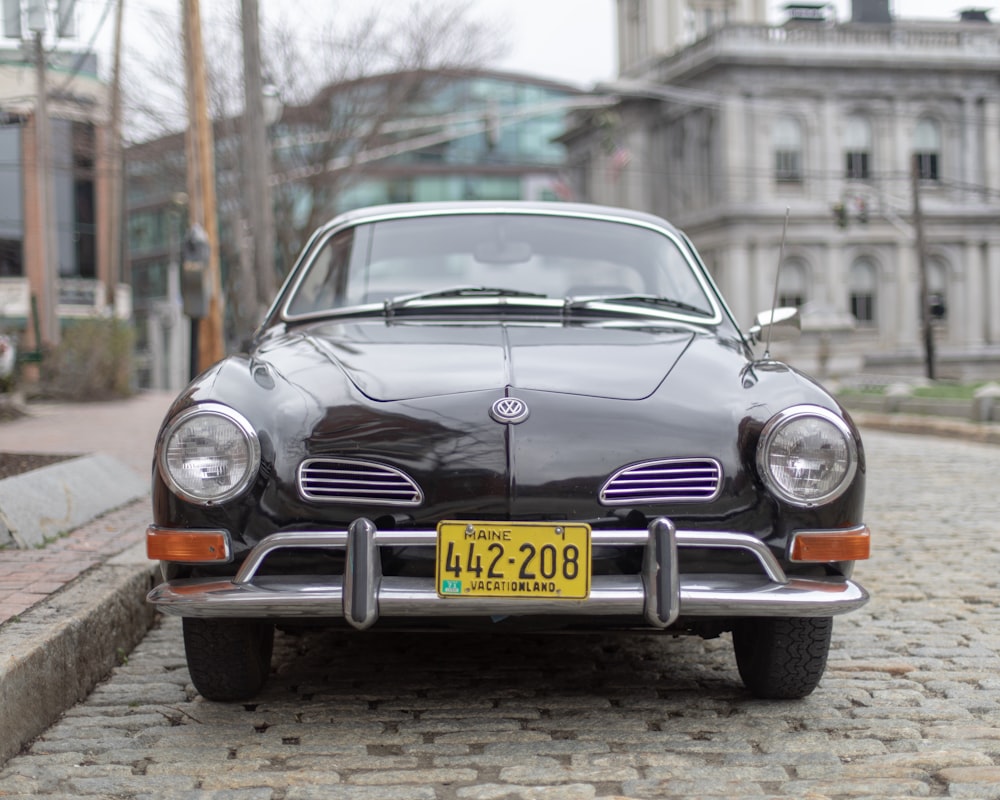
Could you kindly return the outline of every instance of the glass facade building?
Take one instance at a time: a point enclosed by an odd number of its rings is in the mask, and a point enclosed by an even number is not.
[[[525,76],[494,72],[462,71],[381,75],[326,87],[306,105],[285,108],[280,120],[269,128],[276,241],[275,266],[279,278],[285,274],[314,228],[339,213],[358,207],[393,202],[511,199],[556,200],[564,196],[562,173],[566,162],[565,146],[557,141],[583,93],[577,88]],[[187,219],[181,198],[186,190],[184,135],[175,134],[131,147],[126,154],[127,257],[130,270],[140,350],[157,346],[146,336],[148,320],[155,324],[170,291],[170,266],[177,261]],[[214,122],[219,251],[224,293],[228,293],[240,254],[240,237],[243,227],[240,119]],[[227,338],[234,343],[247,332],[233,330],[227,319]]]

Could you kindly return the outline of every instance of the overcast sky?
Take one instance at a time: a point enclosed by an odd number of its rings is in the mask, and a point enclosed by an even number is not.
[[[474,0],[476,9],[488,18],[500,21],[509,32],[510,56],[497,67],[532,74],[585,87],[614,77],[616,62],[614,15],[615,0]],[[313,24],[315,11],[351,7],[354,2],[366,8],[380,7],[389,11],[408,8],[412,0],[260,0],[261,13],[265,15],[280,14],[286,18],[301,10],[304,25]],[[958,9],[988,5],[972,0],[890,0],[895,16],[905,18],[956,18]],[[105,12],[106,7],[113,6],[115,0],[78,0],[80,15],[80,40],[86,43],[94,33],[97,23],[104,17],[103,29],[97,33],[98,50],[109,53],[114,14]],[[127,30],[142,23],[144,9],[157,8],[179,13],[180,0],[125,0]],[[783,19],[782,9],[789,0],[769,0],[771,22],[776,23]],[[850,12],[851,0],[832,0],[839,19],[848,19]],[[203,17],[209,4],[230,3],[235,8],[240,0],[202,0]]]
[[[491,16],[509,20],[511,55],[501,66],[507,69],[532,73],[584,86],[613,78],[616,70],[616,49],[614,19],[615,0],[476,0],[476,5]],[[972,0],[890,0],[894,15],[902,18],[955,19],[959,9],[985,5]],[[789,0],[770,0],[769,5],[770,21],[778,24],[784,17],[782,10]],[[834,0],[838,19],[846,20],[850,17],[851,0]]]

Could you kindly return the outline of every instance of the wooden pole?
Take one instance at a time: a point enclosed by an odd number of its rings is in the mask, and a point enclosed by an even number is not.
[[[200,19],[200,0],[182,0],[182,11],[184,23],[189,124],[187,140],[189,203],[190,222],[201,224],[208,238],[208,270],[210,293],[207,315],[198,322],[198,372],[203,371],[224,357],[223,315],[224,311],[219,260],[217,211],[215,185],[214,138],[208,111],[207,85]]]
[[[55,217],[53,209],[53,189],[51,163],[51,146],[47,91],[47,70],[44,46],[43,32],[37,31],[35,37],[36,103],[34,118],[35,128],[35,195],[37,204],[35,253],[37,257],[36,263],[30,271],[31,292],[36,298],[38,310],[38,328],[42,342],[33,342],[36,349],[43,344],[58,345],[60,337],[60,327],[57,313],[59,272],[58,267],[58,243],[55,233]]]
[[[117,284],[122,281],[122,245],[121,222],[123,214],[123,172],[121,140],[121,61],[124,0],[118,0],[115,25],[110,117],[108,135],[107,161],[109,168],[110,178],[107,190],[108,207],[105,211],[107,231],[106,250],[106,266],[101,277],[105,282],[105,300],[113,309]]]

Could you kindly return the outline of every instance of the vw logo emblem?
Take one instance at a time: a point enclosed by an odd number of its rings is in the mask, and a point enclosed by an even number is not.
[[[528,417],[529,411],[528,407],[524,401],[514,397],[503,397],[494,402],[490,410],[491,417],[497,422],[507,424],[514,424],[522,422]]]

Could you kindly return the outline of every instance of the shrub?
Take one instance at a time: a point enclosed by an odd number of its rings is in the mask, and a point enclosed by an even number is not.
[[[133,390],[133,357],[134,333],[130,325],[117,319],[98,318],[68,321],[65,325],[59,345],[47,351],[41,363],[41,389],[44,395],[62,399],[86,400],[100,400],[129,396]]]

